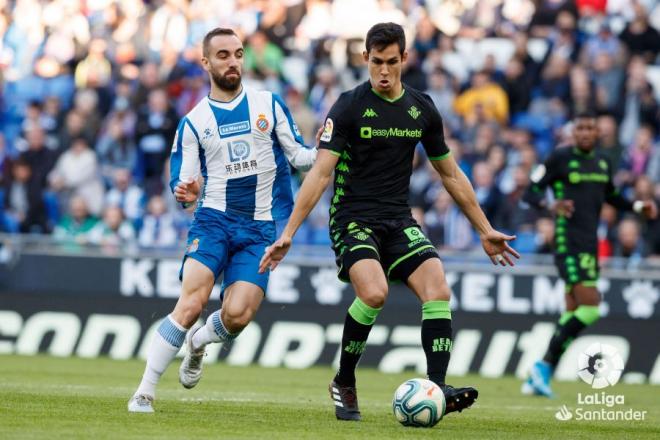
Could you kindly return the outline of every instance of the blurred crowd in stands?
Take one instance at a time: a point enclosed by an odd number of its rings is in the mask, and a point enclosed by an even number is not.
[[[131,0],[0,0],[0,175],[2,194],[1,230],[8,232],[51,234],[61,242],[107,246],[177,247],[184,237],[192,215],[177,207],[168,187],[168,156],[178,120],[208,93],[208,77],[199,65],[203,35],[216,26],[232,27],[240,33],[245,45],[244,83],[278,93],[285,98],[307,143],[313,145],[315,132],[340,93],[368,79],[362,56],[366,31],[376,22],[394,21],[404,25],[410,42],[408,62],[402,81],[429,94],[444,117],[447,142],[464,172],[472,181],[482,207],[495,227],[519,235],[515,247],[524,252],[551,252],[554,223],[548,213],[534,211],[520,201],[532,170],[551,150],[572,144],[570,116],[586,108],[597,112],[600,131],[599,147],[616,165],[615,181],[631,199],[660,199],[660,33],[660,3],[652,0]],[[412,211],[433,242],[443,249],[467,250],[480,246],[477,238],[420,151],[411,180]],[[640,222],[637,217],[604,208],[599,231],[601,256],[660,257],[660,223]],[[299,243],[326,244],[329,191],[295,238]],[[294,191],[301,177],[294,176]]]

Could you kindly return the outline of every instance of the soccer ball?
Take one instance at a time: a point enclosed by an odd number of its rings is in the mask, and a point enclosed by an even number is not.
[[[392,404],[395,417],[403,426],[426,427],[433,427],[441,420],[444,415],[446,407],[445,397],[439,386],[433,382],[427,379],[415,378],[405,382],[398,387],[395,392]]]

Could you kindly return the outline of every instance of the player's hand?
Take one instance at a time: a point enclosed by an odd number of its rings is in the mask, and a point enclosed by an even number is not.
[[[486,234],[481,236],[481,240],[483,248],[486,253],[490,258],[494,265],[500,265],[505,266],[507,265],[514,266],[514,260],[510,257],[520,258],[519,253],[509,246],[508,242],[516,239],[516,236],[512,236],[501,233],[495,230],[492,230]]]
[[[641,213],[646,219],[655,220],[658,214],[658,210],[657,206],[655,202],[651,200],[648,200],[643,202],[644,204],[642,208]]]
[[[551,207],[551,211],[556,215],[563,216],[567,218],[571,217],[574,211],[574,204],[573,200],[556,200]]]
[[[259,265],[259,273],[264,273],[267,269],[274,270],[284,258],[291,246],[291,238],[285,237],[280,237],[278,240],[266,249]]]
[[[200,192],[200,186],[199,182],[195,179],[188,181],[180,181],[176,186],[174,190],[175,199],[181,203],[191,203],[197,200],[198,196]]]

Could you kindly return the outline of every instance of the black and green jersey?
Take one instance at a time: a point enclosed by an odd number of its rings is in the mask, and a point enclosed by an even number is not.
[[[632,204],[620,195],[612,181],[612,170],[609,160],[599,151],[584,152],[576,147],[568,147],[554,150],[545,163],[534,170],[531,177],[532,182],[523,199],[534,206],[541,207],[541,203],[545,198],[545,189],[550,186],[556,199],[572,200],[574,204],[574,211],[571,217],[557,216],[555,223],[555,253],[559,255],[585,253],[593,255],[597,254],[597,231],[601,209],[605,201],[622,210],[632,210]]]
[[[336,222],[351,221],[357,218],[374,220],[398,218],[411,213],[408,204],[409,184],[415,147],[421,142],[431,160],[440,160],[448,155],[449,151],[444,140],[442,119],[430,98],[426,95],[404,85],[402,95],[395,99],[388,99],[380,95],[366,82],[340,96],[329,112],[321,138],[320,147],[328,150],[340,157],[335,170],[334,194],[330,210],[330,226]]]

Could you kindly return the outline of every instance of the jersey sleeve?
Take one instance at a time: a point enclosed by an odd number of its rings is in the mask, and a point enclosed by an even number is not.
[[[276,121],[274,130],[277,139],[289,162],[297,169],[304,171],[310,170],[315,160],[317,151],[316,148],[307,148],[286,104],[278,95],[273,94],[273,111]]]
[[[173,192],[177,184],[181,181],[192,181],[198,178],[200,169],[199,150],[200,146],[197,133],[187,117],[184,117],[180,122],[175,135],[170,157],[170,187]]]
[[[554,151],[543,164],[538,165],[532,172],[530,178],[531,182],[523,196],[523,200],[538,209],[544,208],[545,194],[545,189],[557,179],[559,162],[556,151]]]
[[[444,130],[442,118],[431,99],[427,95],[423,95],[424,103],[424,107],[421,112],[429,114],[429,124],[425,129],[421,141],[429,160],[441,160],[449,156],[451,152],[446,144],[444,134]]]
[[[348,95],[342,94],[331,108],[326,118],[322,134],[320,138],[319,148],[326,149],[338,156],[344,151],[348,143],[351,126],[350,106],[351,101]]]

